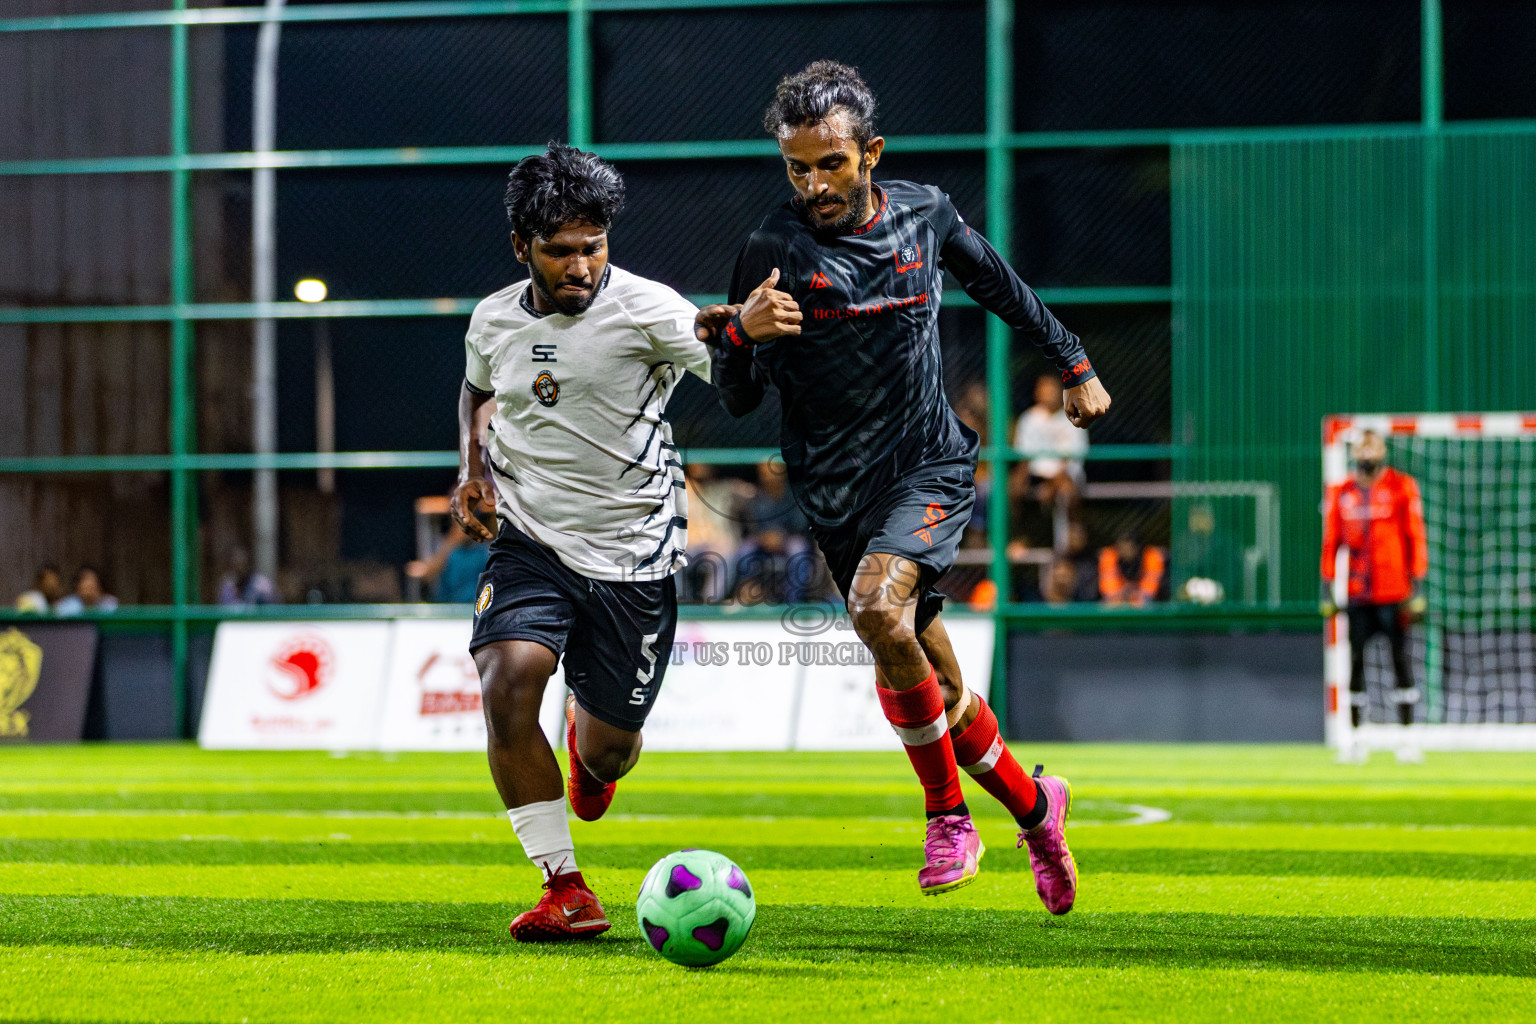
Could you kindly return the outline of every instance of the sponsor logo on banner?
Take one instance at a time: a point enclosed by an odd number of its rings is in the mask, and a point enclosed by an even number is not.
[[[389,653],[392,624],[381,622],[323,623],[284,623],[226,622],[218,626],[199,736],[204,747],[243,749],[368,749],[376,744],[379,705]]]
[[[426,656],[415,675],[416,681],[421,690],[419,714],[424,717],[438,715],[472,713],[480,714],[482,706],[478,674],[474,661],[467,652],[454,656],[446,655],[441,651],[435,650]]]
[[[280,699],[287,701],[301,700],[312,696],[329,681],[333,670],[334,656],[331,648],[320,636],[300,635],[293,638],[274,655],[270,663],[273,670],[267,677],[267,688]]]
[[[33,694],[40,678],[43,655],[42,648],[17,629],[12,628],[0,635],[0,737],[12,737],[23,738],[29,735],[30,713],[21,707]]]
[[[382,750],[485,751],[486,737],[478,670],[468,650],[473,626],[467,619],[453,620],[398,621],[393,624],[392,654],[384,682],[376,746]],[[563,735],[563,676],[559,669],[546,686],[539,719],[554,746]]]

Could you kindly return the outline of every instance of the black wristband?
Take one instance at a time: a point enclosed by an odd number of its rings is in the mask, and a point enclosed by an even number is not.
[[[732,318],[721,332],[721,347],[728,350],[748,348],[753,342],[743,326],[739,311]]]
[[[1070,367],[1061,371],[1061,377],[1064,388],[1070,388],[1078,386],[1098,375],[1085,356]]]

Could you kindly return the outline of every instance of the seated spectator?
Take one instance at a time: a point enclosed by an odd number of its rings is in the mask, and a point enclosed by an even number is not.
[[[731,590],[731,568],[740,545],[744,506],[754,495],[753,487],[745,481],[717,476],[713,465],[689,462],[685,467],[685,486],[687,498],[689,564],[678,574],[679,600],[688,603],[714,603],[724,600]]]
[[[1088,432],[1073,425],[1065,415],[1063,385],[1054,374],[1043,374],[1036,380],[1035,404],[1020,415],[1016,423],[1013,445],[1025,458],[1015,464],[1009,476],[1009,496],[1015,502],[1029,495],[1049,510],[1063,505],[1069,512],[1076,508],[1085,480],[1083,464],[1089,445]],[[1058,533],[1055,546],[1061,547],[1066,539]]]
[[[1077,591],[1079,579],[1076,567],[1070,560],[1063,556],[1055,559],[1042,574],[1041,587],[1041,599],[1050,605],[1065,605],[1079,600]]]
[[[758,485],[744,509],[746,532],[736,564],[738,601],[748,604],[800,603],[810,598],[809,592],[818,576],[809,539],[809,523],[789,489],[786,470],[781,461],[765,460],[757,466]]]
[[[988,544],[987,535],[992,464],[984,459],[978,463],[975,473],[975,497],[972,514],[962,534],[961,547],[971,549],[985,548]],[[989,400],[985,382],[973,380],[962,387],[953,405],[954,410],[962,423],[977,433],[981,447],[985,448],[988,444],[989,432],[988,416]],[[995,593],[989,596],[995,601]]]
[[[1166,599],[1164,588],[1166,581],[1166,558],[1162,548],[1150,545],[1141,545],[1133,534],[1124,533],[1113,546],[1102,549],[1099,558],[1098,584],[1101,597],[1105,605],[1142,607],[1149,602]]]
[[[433,601],[440,603],[472,603],[476,600],[479,576],[484,571],[489,555],[489,542],[479,542],[468,536],[456,525],[450,524],[434,552],[427,560],[417,559],[407,563],[404,571],[408,577],[424,581],[432,586]]]
[[[119,607],[118,599],[106,592],[99,571],[91,566],[83,566],[75,572],[73,592],[59,600],[55,608],[55,613],[60,616],[71,616],[89,612],[111,612]]]
[[[1098,558],[1089,548],[1089,536],[1086,526],[1078,520],[1069,525],[1067,546],[1041,571],[1038,583],[1038,594],[1026,594],[1026,600],[1038,600],[1053,604],[1099,601],[1100,587]]]
[[[236,546],[228,554],[226,571],[220,579],[217,596],[217,604],[224,606],[251,606],[278,603],[277,588],[271,579],[254,571],[249,551]]]
[[[38,571],[35,578],[33,588],[19,595],[15,602],[16,611],[25,613],[48,614],[65,595],[63,578],[58,566],[47,562]]]

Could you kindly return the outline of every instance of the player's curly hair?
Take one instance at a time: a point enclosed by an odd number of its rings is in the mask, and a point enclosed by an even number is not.
[[[840,109],[848,116],[854,139],[861,152],[875,135],[876,98],[855,68],[830,60],[821,60],[812,63],[799,73],[786,76],[779,81],[774,96],[764,115],[763,127],[776,137],[786,128],[792,129],[820,123]]]
[[[544,153],[524,158],[509,173],[504,202],[508,218],[515,232],[524,239],[553,237],[563,226],[577,222],[586,222],[608,230],[624,203],[626,188],[618,171],[595,155],[552,140]]]

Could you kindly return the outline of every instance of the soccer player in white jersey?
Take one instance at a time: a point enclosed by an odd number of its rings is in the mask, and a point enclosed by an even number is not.
[[[531,275],[478,304],[466,338],[466,378],[459,397],[460,476],[450,504],[455,519],[470,536],[493,539],[477,515],[494,507],[499,525],[478,590],[471,647],[481,678],[491,774],[525,854],[544,872],[546,893],[535,907],[514,919],[509,932],[520,942],[592,937],[610,928],[600,903],[577,868],[557,762],[537,719],[544,689],[561,656],[573,698],[567,702],[568,798],[578,817],[592,821],[607,811],[617,781],[635,764],[641,749],[641,730],[668,665],[676,625],[675,571],[685,564],[687,515],[683,468],[663,410],[685,370],[709,380],[710,356],[704,343],[742,307],[712,306],[699,310],[673,290],[609,264],[606,231],[623,203],[623,184],[618,172],[592,154],[554,143],[512,168],[505,198],[516,256]],[[485,438],[473,428],[484,404],[495,402]]]

